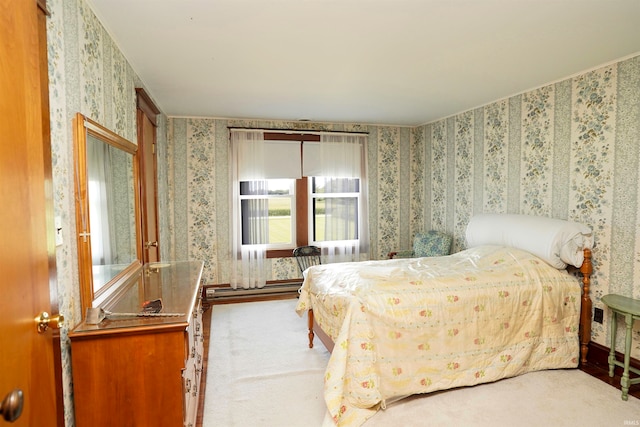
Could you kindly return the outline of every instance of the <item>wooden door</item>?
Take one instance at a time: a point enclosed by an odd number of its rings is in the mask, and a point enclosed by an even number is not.
[[[0,401],[14,390],[21,390],[23,397],[22,413],[12,426],[46,426],[63,425],[60,355],[59,339],[50,328],[42,333],[37,332],[35,318],[42,312],[51,313],[57,303],[55,296],[55,252],[52,204],[51,156],[50,152],[46,49],[46,17],[43,11],[44,1],[39,6],[35,0],[0,0],[0,201],[0,230],[2,237],[0,248],[0,360]]]
[[[150,98],[143,89],[137,87],[137,123],[140,166],[141,206],[142,235],[143,249],[143,263],[158,262],[160,258],[157,205],[157,168],[156,145],[156,117],[159,111]]]

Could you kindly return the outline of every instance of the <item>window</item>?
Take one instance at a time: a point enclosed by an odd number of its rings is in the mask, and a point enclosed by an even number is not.
[[[266,258],[289,257],[294,247],[313,244],[327,248],[328,254],[352,255],[357,259],[363,233],[367,228],[366,213],[366,200],[363,182],[364,172],[365,135],[333,134],[329,135],[246,131],[245,137],[233,137],[234,173],[234,209],[237,220],[232,220],[234,240],[235,253],[250,250],[266,251]]]
[[[242,245],[265,244],[268,250],[291,249],[301,245],[322,243],[331,241],[358,240],[360,188],[360,180],[356,178],[340,178],[313,177],[298,180],[286,179],[277,179],[262,181],[240,181],[240,191],[242,238]],[[253,223],[267,217],[266,233],[262,234],[253,233]],[[309,209],[300,209],[300,215],[297,215],[296,205],[303,206],[309,204]],[[301,187],[306,191],[296,192],[295,187]],[[280,256],[277,252],[272,256]]]
[[[310,181],[310,187],[311,212],[313,219],[312,227],[310,231],[314,243],[330,241],[351,240],[357,240],[358,236],[360,187],[360,180],[356,178],[344,178],[312,177]]]
[[[295,200],[296,196],[295,189],[295,179],[272,179],[261,182],[257,181],[240,181],[241,220],[242,228],[242,245],[259,244],[266,244],[268,249],[291,248],[295,246]],[[261,220],[266,213],[267,219],[267,231],[262,236],[251,232],[254,228],[251,222]],[[266,237],[265,241],[261,240]]]

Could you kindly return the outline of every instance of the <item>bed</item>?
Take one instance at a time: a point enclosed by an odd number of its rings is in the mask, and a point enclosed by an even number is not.
[[[310,348],[316,335],[332,353],[325,373],[324,398],[333,424],[341,426],[357,426],[395,401],[411,395],[485,383],[543,369],[576,368],[581,360],[585,363],[587,346],[590,340],[591,306],[589,291],[593,238],[588,227],[573,222],[520,215],[479,215],[470,220],[466,234],[468,249],[445,257],[384,260],[320,265],[307,269],[296,310],[301,315],[308,313]],[[580,270],[581,279],[570,269]]]

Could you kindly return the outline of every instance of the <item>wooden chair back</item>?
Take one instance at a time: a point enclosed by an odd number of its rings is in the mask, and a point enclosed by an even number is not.
[[[297,247],[293,252],[293,256],[295,257],[301,272],[302,273],[311,266],[321,264],[321,251],[319,247],[309,245],[311,246],[305,246]]]

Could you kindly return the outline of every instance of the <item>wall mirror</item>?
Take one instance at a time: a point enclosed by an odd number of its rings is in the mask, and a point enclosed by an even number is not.
[[[82,312],[83,318],[88,307],[97,307],[118,293],[118,288],[141,268],[140,202],[138,189],[137,146],[79,113],[74,120],[75,193],[77,242]]]

